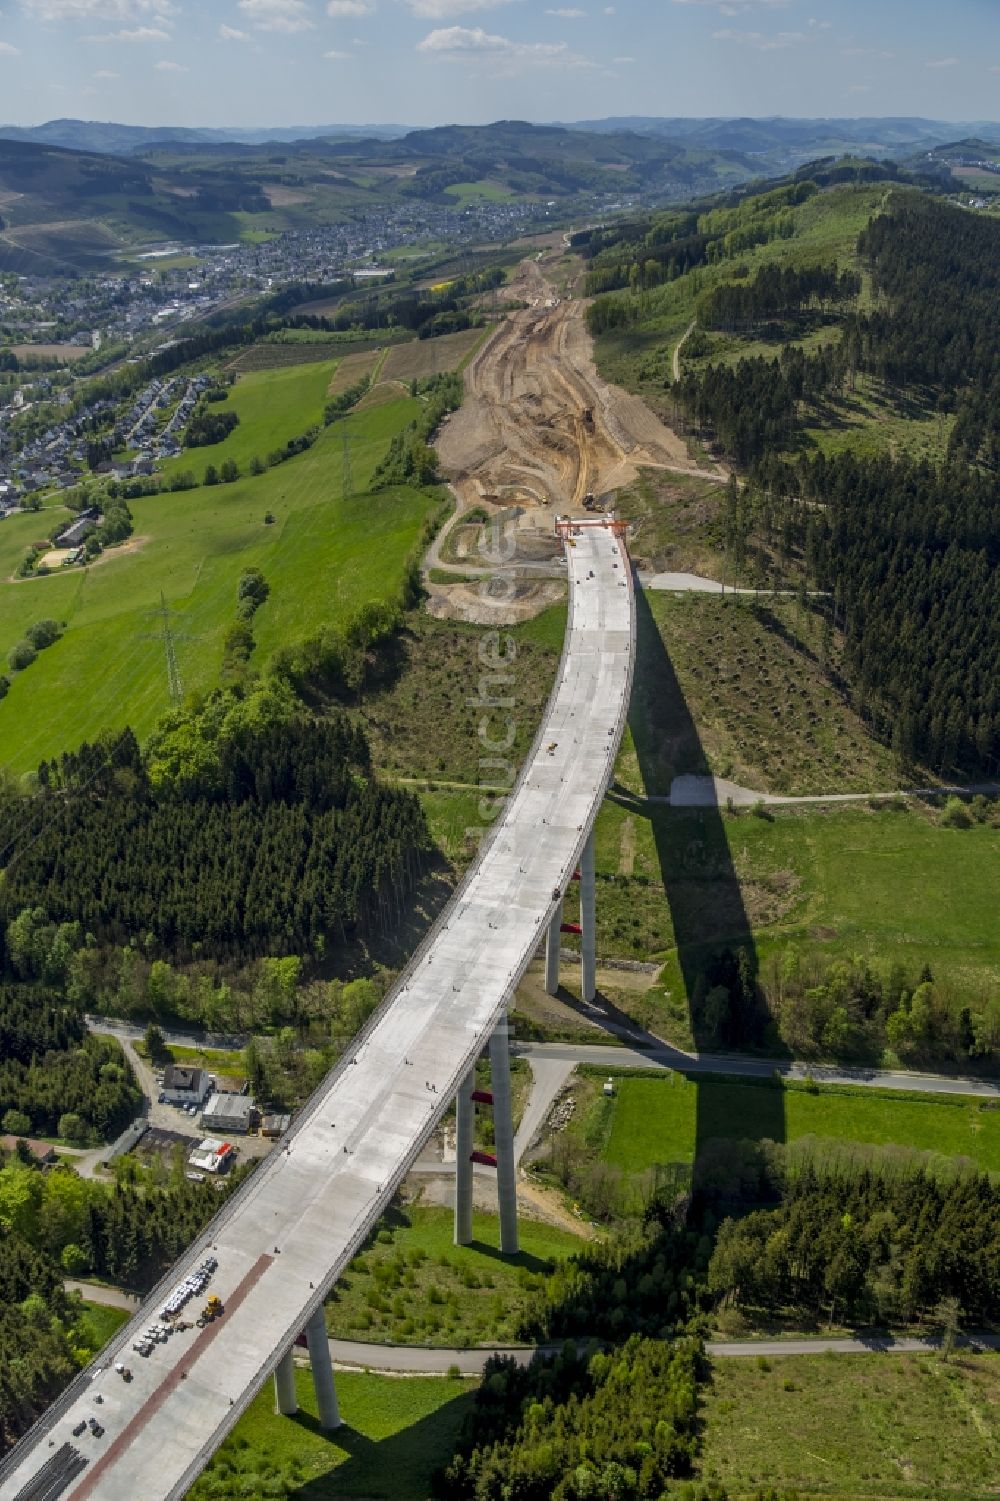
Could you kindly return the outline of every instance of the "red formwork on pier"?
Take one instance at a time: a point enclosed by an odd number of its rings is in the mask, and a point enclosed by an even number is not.
[[[612,511],[606,515],[581,517],[556,516],[555,521],[555,533],[565,542],[572,542],[573,538],[580,535],[584,529],[599,528],[610,530],[624,546],[627,540],[628,523],[617,519]]]

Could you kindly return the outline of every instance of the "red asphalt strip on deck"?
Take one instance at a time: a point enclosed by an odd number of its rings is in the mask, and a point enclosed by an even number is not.
[[[67,1501],[83,1501],[90,1496],[101,1477],[133,1442],[165,1400],[187,1376],[198,1358],[219,1332],[228,1314],[235,1312],[254,1287],[263,1273],[274,1260],[274,1256],[265,1254],[260,1256],[226,1302],[224,1315],[209,1324],[197,1334],[187,1355],[172,1370],[83,1477],[80,1483],[71,1493]]]

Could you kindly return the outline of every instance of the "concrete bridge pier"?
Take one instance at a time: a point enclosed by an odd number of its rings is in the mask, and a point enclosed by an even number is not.
[[[561,924],[563,919],[564,903],[561,899],[547,930],[545,957],[545,993],[555,996],[558,992],[560,968]]]
[[[454,1233],[455,1245],[468,1245],[473,1239],[473,1177],[474,1121],[475,1105],[472,1097],[475,1086],[475,1069],[473,1068],[461,1083],[456,1098],[456,1187]]]
[[[581,986],[582,999],[588,1003],[594,1001],[596,993],[596,880],[594,831],[592,828],[582,853],[580,865],[581,878],[580,887],[581,917],[581,961],[582,965]]]
[[[295,1382],[293,1348],[289,1348],[281,1358],[274,1372],[275,1410],[279,1415],[294,1416],[298,1411],[298,1406]]]
[[[306,1328],[307,1343],[318,1410],[320,1426],[326,1430],[336,1429],[342,1424],[336,1392],[330,1347],[326,1326],[324,1309],[322,1304],[310,1318]]]
[[[516,1171],[511,1100],[510,1065],[507,1016],[504,1012],[490,1039],[489,1050],[491,1071],[501,1244],[501,1254],[517,1255],[519,1251],[517,1215]]]

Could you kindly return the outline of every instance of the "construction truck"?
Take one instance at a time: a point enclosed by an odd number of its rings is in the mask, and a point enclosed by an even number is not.
[[[215,1294],[211,1294],[208,1299],[197,1322],[198,1327],[204,1327],[215,1319],[221,1316],[224,1311],[222,1300]]]

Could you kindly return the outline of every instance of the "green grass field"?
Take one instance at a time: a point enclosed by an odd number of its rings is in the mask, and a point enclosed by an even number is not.
[[[450,1210],[416,1205],[390,1217],[374,1240],[338,1282],[334,1299],[327,1306],[328,1327],[333,1335],[375,1342],[451,1346],[516,1340],[519,1316],[528,1297],[554,1263],[580,1249],[582,1242],[575,1236],[524,1217],[520,1222],[521,1254],[515,1258],[499,1257],[499,1222],[495,1215],[475,1214],[473,1243],[465,1248],[453,1245],[453,1215]]]
[[[0,527],[0,653],[5,655],[33,621],[50,616],[66,624],[63,637],[17,677],[0,707],[0,761],[21,772],[105,729],[129,723],[142,738],[170,705],[161,599],[163,595],[184,693],[207,690],[218,681],[226,629],[235,620],[237,579],[249,565],[262,568],[272,593],[253,621],[257,647],[252,663],[260,667],[274,649],[327,622],[342,620],[367,601],[384,597],[398,586],[406,560],[435,501],[428,494],[405,488],[366,495],[371,473],[392,437],[415,413],[418,403],[407,397],[351,417],[354,493],[344,500],[341,435],[338,424],[324,430],[312,450],[262,475],[229,484],[131,501],[136,534],[126,548],[110,550],[89,569],[20,582],[7,582],[29,539],[48,530],[41,517],[21,517]]]
[[[210,409],[214,414],[234,410],[239,416],[239,424],[222,443],[185,450],[180,456],[163,462],[162,471],[167,478],[179,471],[192,469],[200,479],[206,465],[212,462],[217,468],[227,459],[234,459],[245,473],[252,456],[259,455],[264,461],[272,450],[282,447],[288,439],[323,421],[327,388],[337,367],[337,359],[330,358],[319,363],[299,364],[282,369],[249,372],[240,376],[225,402],[213,404]]]
[[[614,998],[639,1020],[680,1045],[690,1045],[686,986],[677,954],[753,938],[759,961],[759,979],[768,995],[778,993],[781,960],[788,954],[822,962],[860,955],[880,971],[897,961],[913,983],[926,963],[937,980],[980,1005],[1000,985],[1000,941],[995,922],[995,891],[1000,888],[1000,840],[995,829],[982,824],[962,831],[941,826],[936,814],[919,805],[903,810],[887,804],[775,810],[769,819],[635,804],[607,799],[597,820],[598,954],[606,958],[663,960],[661,980],[644,993],[624,990]],[[567,918],[575,918],[575,894],[569,895]]]
[[[604,1143],[602,1155],[608,1162],[629,1172],[641,1172],[658,1163],[693,1161],[695,1152],[712,1139],[776,1139],[790,1141],[810,1137],[878,1145],[892,1145],[973,1160],[985,1171],[1000,1172],[1000,1111],[984,1109],[975,1098],[817,1085],[815,1093],[803,1086],[687,1078],[680,1074],[637,1078],[611,1070],[617,1093],[609,1099],[589,1088],[591,1117],[587,1132]]]
[[[121,1326],[128,1321],[130,1315],[121,1309],[84,1300],[82,1313],[73,1328],[71,1342],[75,1347],[88,1350],[96,1354],[112,1337]]]
[[[1000,1355],[960,1356],[948,1362],[920,1355],[784,1356],[759,1364],[747,1359],[716,1360],[703,1411],[702,1477],[722,1482],[732,1501],[746,1501],[762,1487],[843,1501],[870,1501],[905,1497],[915,1501],[981,1501],[1000,1492],[997,1457],[1000,1446]]]
[[[295,1497],[299,1501],[339,1501],[359,1497],[366,1501],[427,1501],[432,1472],[450,1458],[462,1421],[472,1402],[472,1382],[441,1378],[395,1378],[355,1372],[338,1372],[336,1379],[343,1426],[330,1436],[319,1428],[315,1398],[308,1369],[296,1370],[296,1388],[301,1412],[294,1418],[276,1416],[270,1381],[187,1496],[193,1501],[214,1501],[232,1497]]]
[[[446,195],[458,200],[460,206],[465,207],[468,203],[483,200],[494,202],[508,201],[516,196],[514,192],[500,184],[485,179],[476,181],[454,184],[443,189]]]

